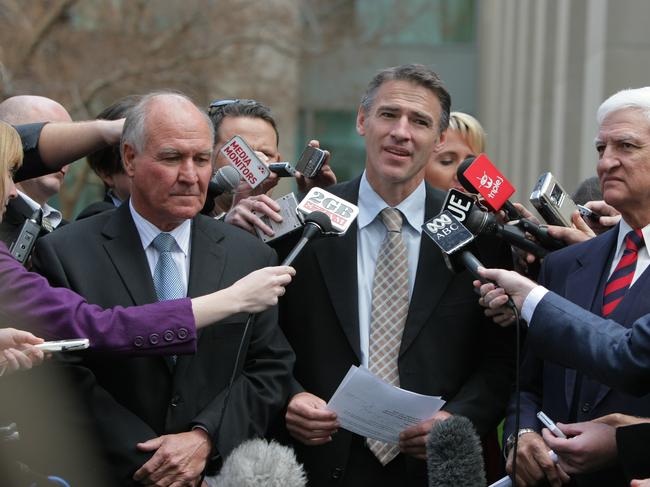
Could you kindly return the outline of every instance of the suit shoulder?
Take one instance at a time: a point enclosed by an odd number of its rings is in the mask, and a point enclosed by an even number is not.
[[[586,255],[603,246],[603,240],[611,238],[610,230],[588,240],[578,243],[570,245],[562,249],[556,250],[545,257],[544,262],[545,266],[563,266],[581,256]]]
[[[79,239],[87,238],[93,235],[99,234],[114,211],[110,210],[98,214],[81,220],[76,220],[65,225],[61,226],[49,234],[39,239],[49,244],[57,246],[62,245],[68,245],[71,241],[76,242],[83,242]]]
[[[258,238],[250,233],[234,225],[203,215],[197,215],[196,222],[203,231],[209,234],[214,238],[222,237],[230,244],[245,248],[248,252],[250,250],[259,252],[272,253],[272,249]]]

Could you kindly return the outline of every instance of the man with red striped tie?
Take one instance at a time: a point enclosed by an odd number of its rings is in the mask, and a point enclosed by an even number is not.
[[[544,298],[547,289],[600,316],[608,318],[626,326],[650,312],[650,271],[646,272],[650,259],[646,243],[650,237],[650,87],[618,92],[602,103],[597,114],[599,128],[595,143],[598,156],[597,170],[605,201],[622,213],[620,224],[595,238],[551,254],[544,260],[539,278],[541,292],[529,293],[522,315],[530,317],[535,310],[535,320],[542,319],[535,307],[544,308],[550,298]],[[546,481],[554,486],[565,484],[584,486],[629,486],[616,455],[615,428],[598,430],[589,428],[594,433],[606,433],[596,438],[579,434],[591,420],[613,413],[650,418],[650,395],[635,397],[600,383],[590,377],[588,370],[576,371],[539,358],[531,346],[524,358],[521,374],[521,420],[519,430],[514,432],[515,398],[510,403],[504,434],[505,438],[519,436],[517,463],[517,485],[538,485]],[[544,441],[536,414],[540,410],[559,423],[579,423],[565,430],[576,436],[572,444],[576,448],[560,452],[560,462],[554,465],[548,454],[549,446]],[[576,348],[597,346],[589,342],[572,344]],[[545,337],[545,347],[557,339],[553,334]],[[507,462],[510,470],[513,461],[511,451]]]

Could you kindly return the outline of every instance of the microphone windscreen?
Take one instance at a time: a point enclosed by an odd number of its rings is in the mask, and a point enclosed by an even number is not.
[[[239,174],[235,168],[231,166],[224,166],[215,173],[211,180],[211,183],[214,183],[216,190],[221,193],[232,190],[239,184],[240,178]]]
[[[427,464],[429,483],[429,487],[454,487],[458,486],[471,487],[485,487],[486,483],[481,445],[477,434],[470,420],[462,416],[455,415],[445,420],[434,423],[427,439]]]
[[[274,441],[268,442],[263,439],[254,439],[245,441],[232,451],[226,459],[220,472],[216,479],[216,487],[305,487],[307,482],[306,476],[302,466],[297,460],[293,450]]]
[[[319,226],[324,233],[328,233],[333,231],[332,223],[330,217],[324,213],[319,211],[314,211],[305,216],[304,220],[306,224],[309,222],[314,223]]]

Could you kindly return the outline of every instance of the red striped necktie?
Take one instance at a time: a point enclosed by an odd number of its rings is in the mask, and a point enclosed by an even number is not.
[[[643,235],[640,229],[629,231],[625,238],[625,250],[612,275],[610,276],[605,288],[603,301],[602,316],[607,317],[613,312],[624,297],[632,282],[636,268],[638,252],[644,245]]]

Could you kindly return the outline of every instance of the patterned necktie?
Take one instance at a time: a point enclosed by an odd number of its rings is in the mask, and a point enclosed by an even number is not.
[[[170,233],[161,233],[153,240],[152,245],[160,254],[154,270],[153,280],[157,296],[159,301],[170,300],[185,297],[185,292],[183,282],[180,272],[173,258],[172,251],[175,246],[175,239]]]
[[[609,278],[605,288],[603,301],[602,316],[607,317],[613,312],[624,297],[632,282],[636,268],[638,252],[644,245],[643,235],[640,229],[629,231],[625,238],[625,250],[613,273]]]
[[[386,208],[379,214],[388,231],[379,251],[373,281],[370,326],[369,353],[368,362],[369,370],[385,381],[399,387],[398,357],[404,325],[407,316],[409,304],[408,259],[406,246],[402,238],[402,216],[398,209]],[[380,462],[385,465],[398,455],[399,450],[397,446],[368,438],[367,442],[370,449]]]

